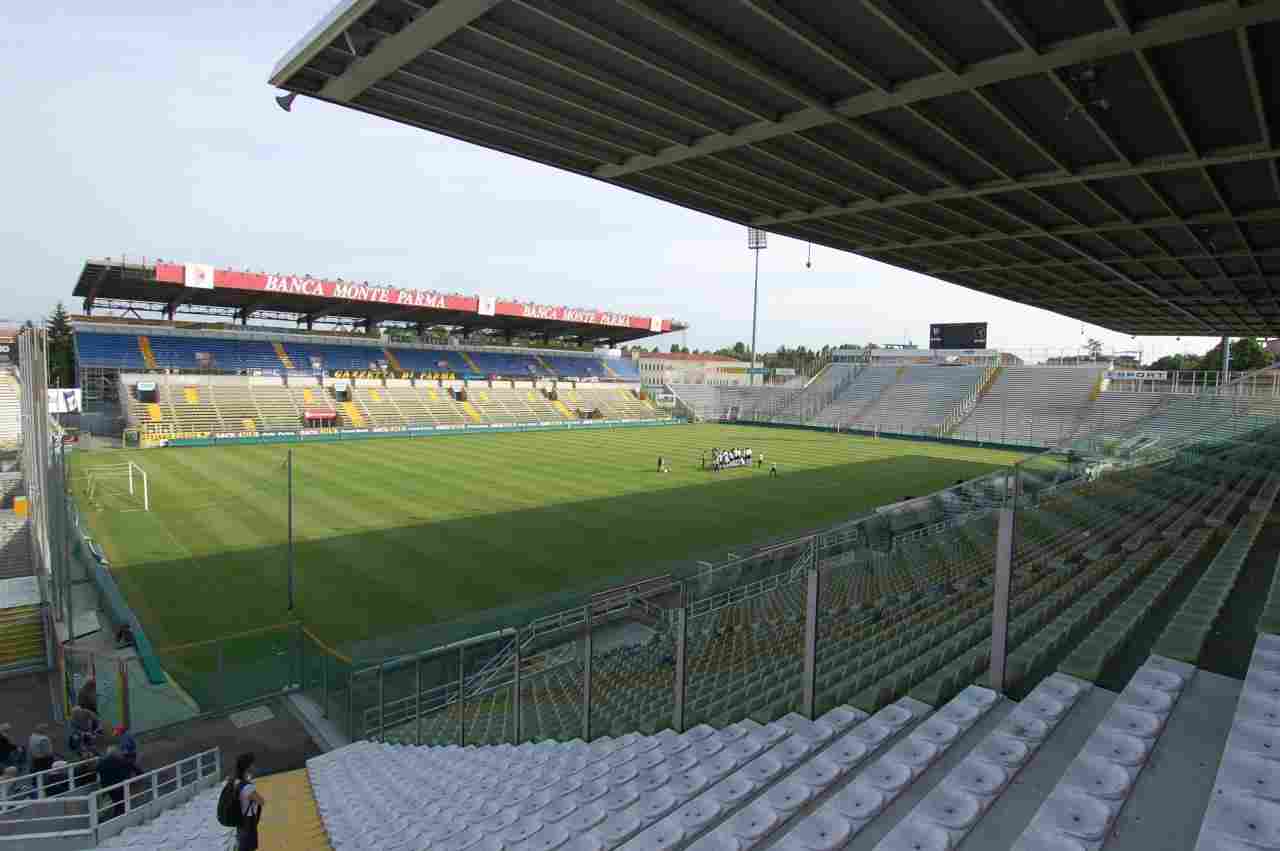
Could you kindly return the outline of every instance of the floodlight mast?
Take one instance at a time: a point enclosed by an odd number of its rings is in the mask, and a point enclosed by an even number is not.
[[[755,255],[754,265],[753,304],[750,362],[748,373],[748,386],[754,386],[756,359],[757,327],[758,323],[758,298],[759,264],[760,252],[767,247],[767,235],[764,230],[752,227],[748,227],[748,247]]]

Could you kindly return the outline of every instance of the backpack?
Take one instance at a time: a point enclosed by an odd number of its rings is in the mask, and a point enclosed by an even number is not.
[[[236,779],[230,779],[224,786],[218,800],[216,815],[218,823],[226,827],[240,827],[243,819],[239,793],[239,785]]]

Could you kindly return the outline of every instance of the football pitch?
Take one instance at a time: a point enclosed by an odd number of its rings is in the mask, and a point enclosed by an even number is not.
[[[293,445],[297,617],[325,641],[340,645],[558,592],[651,575],[698,558],[720,558],[737,546],[817,529],[906,496],[919,496],[1012,463],[1024,456],[1011,451],[781,429],[707,425],[391,439]],[[72,479],[80,509],[112,565],[117,581],[157,647],[197,641],[291,620],[287,612],[287,485],[285,444],[77,453]],[[88,494],[88,469],[132,460],[149,474],[151,510],[145,512],[118,482],[99,481]],[[750,447],[778,465],[779,477],[755,468],[712,472],[700,468],[700,455],[714,447]],[[670,473],[656,472],[659,455],[668,459]]]

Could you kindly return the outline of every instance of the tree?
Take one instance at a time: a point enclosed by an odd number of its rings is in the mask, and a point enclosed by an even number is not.
[[[1143,368],[1150,370],[1165,371],[1195,371],[1201,369],[1200,359],[1197,355],[1185,354],[1166,355]]]
[[[1103,349],[1103,343],[1095,338],[1089,338],[1086,343],[1085,347],[1088,352],[1091,359],[1096,361],[1100,359]]]
[[[48,382],[51,387],[73,387],[75,373],[73,331],[64,304],[60,300],[46,321],[46,327],[48,338]]]
[[[740,341],[735,343],[732,349],[733,356],[740,358],[744,358],[749,356],[749,352],[745,343]]]
[[[1243,337],[1231,343],[1231,359],[1230,368],[1233,374],[1264,368],[1273,362],[1273,356],[1265,350],[1257,338]],[[1222,347],[1220,343],[1203,356],[1198,368],[1205,371],[1221,371],[1223,366],[1222,359]]]

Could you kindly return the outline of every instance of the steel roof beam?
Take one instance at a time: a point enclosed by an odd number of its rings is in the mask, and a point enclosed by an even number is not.
[[[917,51],[936,66],[958,76],[964,65],[953,56],[930,35],[909,19],[888,0],[861,0],[862,6],[874,15]]]
[[[495,92],[484,93],[473,88],[464,88],[402,69],[395,76],[445,91],[463,101],[473,101],[504,113],[508,113],[530,124],[548,127],[553,131],[578,137],[598,146],[633,154],[643,150],[635,144],[584,130],[574,122],[566,121],[565,117],[530,106],[528,102],[516,100]],[[383,82],[391,83],[396,81],[389,79]]]
[[[1177,254],[1133,255],[1126,262],[1136,262],[1144,265],[1160,261],[1203,260],[1211,259],[1210,255],[1201,253]],[[1032,262],[1020,261],[1014,268],[1049,268],[1088,265],[1090,261],[1079,259],[1068,260],[1056,259]],[[984,271],[997,271],[1012,267],[1001,265],[982,265],[930,268],[929,273]],[[1219,252],[1216,256],[1223,259],[1247,259],[1252,257],[1271,256],[1280,258],[1280,249],[1256,252],[1248,251]]]
[[[366,56],[358,58],[339,76],[328,81],[317,95],[321,98],[341,103],[350,103],[372,86],[393,72],[401,68],[426,50],[439,44],[479,19],[500,4],[503,0],[442,0],[417,17],[401,31],[380,41]]]
[[[601,69],[587,70],[576,58],[552,48],[537,44],[524,36],[492,23],[472,28],[475,33],[513,51],[527,56],[562,73],[604,89],[629,100],[633,100],[652,110],[704,129],[712,133],[718,133],[723,129],[696,111],[674,103],[651,92],[645,92],[626,80]]]
[[[1127,5],[1127,0],[1104,0],[1104,3],[1117,28],[1125,34],[1131,34],[1133,31],[1133,19]]]
[[[1241,53],[1254,112],[1259,128],[1260,137],[1264,145],[1270,147],[1272,143],[1270,126],[1267,106],[1261,90],[1257,70],[1256,56],[1252,46],[1247,28],[1241,27],[1236,30],[1237,43]],[[1280,164],[1273,160],[1270,164],[1270,172],[1274,190],[1278,199],[1280,199]]]
[[[863,246],[860,250],[874,252],[931,247],[937,245],[959,245],[990,242],[1011,239],[1029,239],[1043,236],[1056,237],[1089,234],[1106,231],[1142,230],[1186,225],[1226,224],[1233,220],[1244,222],[1269,222],[1280,221],[1280,206],[1274,208],[1238,213],[1233,216],[1217,212],[1197,214],[1190,216],[1171,216],[1140,220],[1130,223],[1106,223],[1089,226],[1060,226],[1045,228],[1033,225],[1017,232],[1004,232],[998,235],[958,236],[925,242],[872,245]],[[972,199],[989,205],[1011,217],[1018,218],[1017,214],[991,203],[984,197]]]
[[[665,76],[681,86],[698,92],[732,110],[760,121],[773,123],[778,117],[747,101],[740,95],[729,96],[721,86],[697,73],[630,41],[595,21],[567,9],[550,0],[509,0],[514,4],[545,17],[549,21],[621,56],[640,67]],[[575,56],[574,61],[581,66],[581,59]]]
[[[1199,157],[1153,157],[1135,161],[1129,167],[1110,164],[1086,167],[1068,175],[1054,174],[1045,176],[1024,178],[1012,183],[1003,181],[960,188],[937,189],[920,194],[888,198],[873,202],[854,202],[847,205],[806,211],[789,211],[776,217],[750,222],[754,226],[767,227],[773,224],[854,214],[876,209],[885,209],[929,201],[964,199],[1016,191],[1077,184],[1082,182],[1127,177],[1137,177],[1165,172],[1246,162],[1273,160],[1280,156],[1280,150],[1273,148],[1262,149],[1256,146],[1235,147],[1217,152],[1206,151]]]
[[[431,103],[403,93],[387,89],[388,80],[369,87],[368,93],[405,102],[421,109],[436,113],[444,114],[467,123],[478,125],[512,136],[526,140],[541,148],[555,150],[571,156],[599,162],[605,159],[598,153],[587,151],[572,145],[563,140],[543,137],[523,127],[512,126],[491,117],[479,117],[460,112],[450,106]]]
[[[1032,53],[1039,53],[1037,35],[1019,13],[1010,6],[1006,0],[981,0],[984,7],[1023,49]]]
[[[451,45],[448,52],[437,47],[430,52],[432,56],[461,66],[483,75],[568,107],[585,112],[602,121],[615,123],[637,134],[648,136],[667,144],[683,144],[686,139],[666,128],[659,128],[619,109],[571,91],[544,78],[531,78],[526,70],[515,71],[502,65],[500,71],[490,58],[480,56],[471,51]],[[521,46],[504,42],[504,46],[520,52]],[[476,34],[490,36],[485,32],[476,29]],[[714,132],[714,127],[708,125],[703,128]],[[538,60],[545,61],[543,56],[533,56]],[[401,69],[400,73],[415,73]],[[530,78],[538,84],[531,85]],[[390,33],[379,33],[386,36]]]
[[[844,117],[856,117],[1022,77],[1132,52],[1136,49],[1166,45],[1280,19],[1280,8],[1266,3],[1237,8],[1222,2],[1144,21],[1129,35],[1113,29],[1043,46],[1038,56],[1021,51],[972,64],[959,73],[945,71],[901,83],[889,92],[875,90],[850,97],[832,106],[833,111]],[[607,179],[828,124],[832,120],[825,110],[807,107],[774,120],[757,123],[705,137],[690,145],[671,147],[657,156],[635,157],[621,167],[601,167],[595,175]],[[886,15],[889,7],[881,0],[864,0]],[[935,62],[944,58],[935,54]]]
[[[810,50],[846,73],[858,79],[869,87],[887,93],[893,86],[892,81],[859,59],[820,31],[780,5],[776,0],[738,0],[741,4],[803,44]]]

